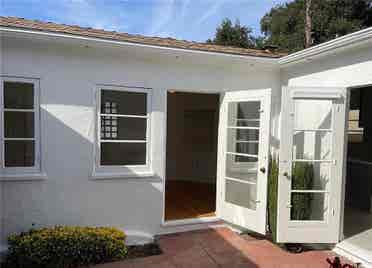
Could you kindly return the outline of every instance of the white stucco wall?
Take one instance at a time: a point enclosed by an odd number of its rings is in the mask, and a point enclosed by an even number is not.
[[[369,44],[365,44],[360,46],[356,46],[352,48],[318,58],[315,58],[307,62],[292,65],[288,67],[281,68],[282,85],[287,86],[330,87],[335,87],[339,86],[344,87],[352,87],[372,84],[372,44],[370,41]]]
[[[41,128],[41,148],[42,166],[47,176],[46,180],[36,181],[0,182],[3,192],[2,202],[3,228],[2,241],[10,233],[29,229],[32,225],[39,226],[62,224],[79,225],[110,225],[120,227],[130,231],[140,231],[152,234],[158,233],[161,227],[163,211],[163,185],[165,165],[165,129],[166,89],[220,91],[225,89],[244,90],[266,88],[272,88],[275,96],[280,85],[279,72],[258,70],[248,65],[241,69],[231,66],[214,66],[200,63],[194,64],[177,59],[161,62],[157,59],[143,59],[140,54],[129,53],[123,49],[89,48],[76,45],[58,45],[42,41],[7,38],[3,39],[2,56],[3,75],[40,78]],[[92,180],[95,120],[94,119],[94,88],[96,84],[131,85],[141,85],[153,88],[152,109],[152,154],[154,177],[104,180]]]

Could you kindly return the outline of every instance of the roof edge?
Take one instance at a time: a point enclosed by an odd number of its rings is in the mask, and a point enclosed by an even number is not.
[[[201,54],[215,56],[223,56],[233,58],[244,59],[248,59],[264,63],[273,64],[278,64],[278,58],[272,57],[267,57],[237,54],[225,52],[217,52],[201,50],[193,49],[179,48],[167,46],[156,45],[139,43],[139,42],[122,41],[102,38],[84,36],[72,34],[51,32],[52,31],[44,31],[25,29],[16,27],[0,26],[0,32],[16,33],[37,35],[47,37],[61,38],[78,40],[90,42],[110,44],[113,45],[134,46],[146,48],[152,48],[171,51],[176,51],[189,53],[194,54]]]
[[[325,53],[332,51],[336,51],[338,49],[356,45],[367,41],[372,38],[372,27],[371,27],[352,33],[343,36],[326,42],[303,50],[290,54],[279,59],[278,60],[280,67],[288,66],[315,56],[320,56]]]

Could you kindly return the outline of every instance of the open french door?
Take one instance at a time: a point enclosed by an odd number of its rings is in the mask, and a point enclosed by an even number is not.
[[[344,172],[343,168],[344,158],[347,93],[345,88],[290,88],[283,88],[281,119],[281,136],[278,193],[277,241],[284,243],[337,243],[340,238],[340,233],[343,181]]]
[[[217,207],[217,213],[220,218],[228,222],[249,230],[264,234],[266,230],[267,177],[268,171],[268,161],[270,129],[270,110],[271,90],[254,90],[226,92],[221,98],[220,114],[219,135]]]

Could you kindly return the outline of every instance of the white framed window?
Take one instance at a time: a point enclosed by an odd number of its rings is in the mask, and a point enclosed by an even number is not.
[[[96,95],[97,123],[95,159],[95,168],[93,176],[99,178],[148,176],[152,176],[151,165],[150,126],[151,104],[151,90],[143,88],[135,88],[116,86],[98,86]]]
[[[3,76],[0,81],[0,123],[0,152],[0,167],[1,171],[0,176],[2,178],[26,175],[25,178],[31,178],[30,174],[38,174],[41,172],[40,165],[40,136],[39,87],[39,80],[14,77],[7,77]]]

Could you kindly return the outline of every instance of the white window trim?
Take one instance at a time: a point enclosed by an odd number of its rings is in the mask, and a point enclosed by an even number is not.
[[[151,155],[152,157],[151,128],[152,106],[152,90],[149,88],[145,88],[109,85],[97,85],[94,90],[95,98],[95,106],[96,110],[95,117],[95,124],[96,128],[95,131],[94,154],[94,164],[93,168],[92,179],[100,180],[109,179],[137,178],[140,177],[144,178],[153,177],[154,175],[152,168],[152,162]],[[147,99],[146,98],[147,106],[147,114],[145,117],[147,118],[146,133],[146,157],[146,165],[134,165],[112,166],[102,166],[100,162],[101,151],[100,153],[101,139],[101,121],[100,116],[106,114],[101,114],[101,94],[102,90],[107,90],[127,92],[135,92],[146,93]],[[145,116],[124,116],[127,117],[139,117],[143,118]],[[123,117],[122,115],[118,115],[118,117]],[[117,142],[116,140],[112,142]]]
[[[41,119],[40,118],[40,80],[35,78],[27,78],[7,76],[0,76],[0,147],[0,181],[16,181],[20,180],[22,181],[35,180],[46,179],[46,175],[42,171],[41,167],[40,132]],[[32,110],[34,113],[34,138],[31,139],[35,141],[34,157],[34,166],[30,167],[5,167],[5,151],[4,108],[4,82],[13,82],[30,83],[34,85],[34,109]],[[23,109],[12,109],[21,111]]]

